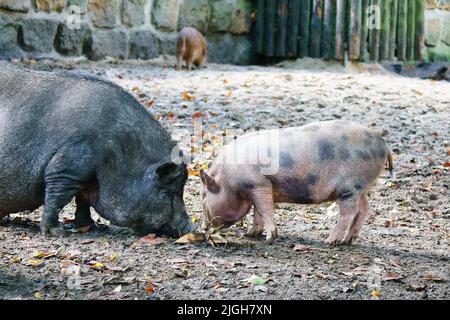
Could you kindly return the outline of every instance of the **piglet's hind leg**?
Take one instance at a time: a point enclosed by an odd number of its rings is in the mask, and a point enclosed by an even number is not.
[[[332,246],[336,246],[343,238],[346,232],[349,228],[358,213],[359,194],[343,199],[339,199],[338,203],[340,211],[339,218],[337,224],[332,232],[328,238],[325,242]]]
[[[369,203],[367,198],[367,194],[363,193],[365,194],[362,194],[359,200],[359,211],[352,224],[349,231],[347,236],[342,243],[347,244],[351,244],[353,240],[357,238],[363,225],[367,219],[369,211]]]

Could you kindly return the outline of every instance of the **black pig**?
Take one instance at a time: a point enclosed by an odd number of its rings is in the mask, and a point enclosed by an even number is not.
[[[129,227],[141,234],[154,233],[176,236],[196,229],[185,212],[183,200],[183,188],[187,178],[187,171],[184,164],[176,164],[171,161],[171,154],[176,146],[168,134],[146,109],[129,94],[114,84],[96,77],[82,74],[65,72],[53,73],[26,70],[0,61],[0,217],[16,212],[36,209],[44,203],[45,207],[40,228],[44,234],[61,234],[57,217],[62,209],[75,196],[77,207],[75,214],[75,226],[80,227],[94,224],[89,213],[92,206],[100,215],[117,225]]]

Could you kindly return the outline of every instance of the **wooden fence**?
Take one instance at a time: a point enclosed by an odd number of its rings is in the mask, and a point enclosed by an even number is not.
[[[329,59],[344,60],[346,52],[349,60],[364,61],[396,60],[403,61],[423,60],[425,0],[257,0],[256,37],[256,49],[259,54],[269,57],[308,57]]]

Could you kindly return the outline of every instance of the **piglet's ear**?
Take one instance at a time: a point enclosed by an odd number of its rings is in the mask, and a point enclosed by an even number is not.
[[[200,169],[200,176],[202,183],[202,184],[206,185],[208,191],[215,193],[219,192],[219,186],[212,177],[211,177],[202,169]]]
[[[164,182],[170,182],[183,175],[187,175],[187,173],[186,168],[182,165],[176,164],[172,161],[168,161],[168,162],[163,163],[156,169],[156,173],[160,180]]]

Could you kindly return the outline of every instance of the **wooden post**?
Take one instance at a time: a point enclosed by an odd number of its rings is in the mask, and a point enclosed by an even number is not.
[[[371,0],[371,6],[373,10],[369,12],[368,21],[369,32],[370,42],[369,52],[371,61],[378,61],[379,59],[379,49],[380,31],[378,28],[377,23],[379,22],[375,21],[379,18],[376,15],[378,9],[376,8],[380,8],[379,3],[380,0]]]
[[[357,61],[360,57],[360,52],[361,30],[361,0],[352,0],[350,6],[350,16],[349,39],[349,56],[350,60]]]
[[[390,24],[389,45],[389,52],[388,56],[390,61],[393,61],[394,59],[396,47],[396,37],[397,29],[398,7],[398,1],[400,0],[391,0],[390,11]],[[401,0],[399,1],[403,1],[405,0]]]
[[[286,51],[286,46],[287,24],[287,18],[288,10],[287,6],[288,4],[288,0],[277,0],[277,18],[278,26],[276,42],[276,56],[285,57]]]
[[[332,10],[331,14],[330,23],[330,50],[329,59],[334,59],[336,50],[336,37],[335,39],[336,31],[336,4],[337,4],[335,0],[332,0],[331,3]]]
[[[299,36],[298,35],[300,19],[300,4],[301,0],[289,0],[288,26],[287,37],[288,38],[287,43],[287,57],[295,57],[297,54],[298,44],[298,40]]]
[[[406,0],[399,0],[398,7],[398,18],[397,41],[397,58],[401,61],[406,61],[406,51],[407,37],[407,33],[408,1]]]
[[[310,23],[310,10],[311,12],[310,0],[302,0],[301,3],[300,27],[300,35],[299,52],[299,56],[302,57],[308,56],[309,52],[308,51]]]
[[[266,56],[271,57],[275,56],[274,55],[274,47],[275,25],[275,18],[276,10],[275,1],[273,0],[266,0],[266,19],[265,24],[266,22],[265,31],[265,39],[264,44],[265,48],[264,52]]]
[[[321,27],[322,17],[323,15],[322,0],[313,0],[312,3],[311,27],[310,34],[310,56],[314,58],[320,58],[320,47]]]
[[[389,45],[390,23],[390,0],[381,0],[380,6],[381,12],[381,19],[380,42],[380,52],[379,54],[380,60],[387,60],[389,55]]]
[[[415,54],[414,56],[416,61],[423,61],[424,59],[424,24],[425,6],[424,1],[417,1],[415,11],[416,9],[415,26],[415,41],[414,39],[415,47]],[[449,27],[448,25],[447,28]]]
[[[367,17],[367,9],[369,5],[369,0],[362,0],[361,7],[361,30],[360,51],[360,56],[362,61],[366,61],[367,49],[368,34]]]
[[[323,5],[325,13],[324,14],[322,36],[321,41],[321,45],[322,57],[326,60],[330,59],[331,36],[331,26],[332,4],[332,0],[324,0],[324,4]]]
[[[416,0],[408,0],[408,10],[407,31],[407,56],[406,56],[408,61],[413,61],[414,59],[415,41],[415,16]]]
[[[345,34],[344,36],[345,28],[345,0],[337,0],[336,11],[336,24],[335,37],[336,41],[335,48],[335,56],[336,60],[343,61],[344,59],[344,44]]]
[[[265,0],[258,0],[257,6],[257,10],[256,33],[256,49],[257,53],[261,53],[260,54],[264,52],[264,35],[265,13]]]

